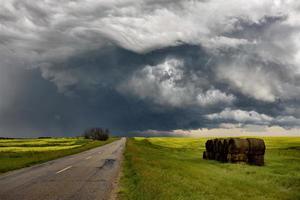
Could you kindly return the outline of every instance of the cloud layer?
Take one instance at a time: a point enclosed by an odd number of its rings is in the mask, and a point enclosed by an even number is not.
[[[280,126],[286,128],[300,128],[300,3],[295,0],[284,1],[280,0],[252,1],[227,0],[192,1],[128,0],[123,1],[111,0],[64,0],[43,0],[33,3],[28,0],[4,0],[0,7],[0,129],[4,136],[10,132],[18,135],[41,132],[52,134],[79,132],[89,126],[107,126],[119,131],[140,130],[165,130],[211,128],[221,127],[226,123],[249,125]]]

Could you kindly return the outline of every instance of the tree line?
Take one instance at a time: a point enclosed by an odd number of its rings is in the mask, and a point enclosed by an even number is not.
[[[92,129],[88,129],[83,133],[83,137],[86,139],[100,140],[103,141],[107,140],[109,137],[110,133],[109,129],[99,128],[90,128]]]

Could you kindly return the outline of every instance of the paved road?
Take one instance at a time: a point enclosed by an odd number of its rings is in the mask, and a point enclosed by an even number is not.
[[[126,138],[123,138],[119,140],[101,147],[96,148],[77,154],[69,156],[31,167],[11,172],[0,176],[0,200],[72,200],[109,199],[113,188],[113,184],[117,177],[120,166],[120,162],[125,145]]]

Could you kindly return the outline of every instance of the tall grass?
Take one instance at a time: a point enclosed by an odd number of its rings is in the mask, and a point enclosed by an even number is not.
[[[141,200],[163,200],[167,199],[178,200],[210,200],[219,199],[238,200],[242,199],[268,200],[296,200],[300,199],[300,138],[264,138],[267,146],[266,158],[266,166],[261,167],[242,164],[237,164],[221,163],[214,161],[202,160],[202,154],[206,138],[195,139],[191,138],[136,138],[128,140],[125,155],[123,174],[119,196],[120,199]]]

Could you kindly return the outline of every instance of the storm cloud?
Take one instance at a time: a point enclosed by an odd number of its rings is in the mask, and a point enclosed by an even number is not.
[[[187,1],[135,0],[100,0],[42,0],[34,3],[28,0],[4,0],[0,7],[0,136],[34,136],[38,134],[51,135],[74,135],[91,126],[109,127],[117,133],[152,130],[162,131],[223,128],[225,123],[239,126],[278,126],[286,129],[300,128],[300,5],[297,0],[283,1],[279,0],[251,1],[230,0],[226,1],[210,0]]]

